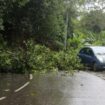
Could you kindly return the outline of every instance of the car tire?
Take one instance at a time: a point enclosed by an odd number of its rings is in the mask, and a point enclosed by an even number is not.
[[[97,71],[96,63],[94,62],[92,67],[93,71]]]
[[[83,66],[86,72],[87,71],[91,69],[91,68],[88,64],[84,64]]]

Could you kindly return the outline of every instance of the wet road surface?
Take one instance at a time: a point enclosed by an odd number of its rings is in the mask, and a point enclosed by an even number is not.
[[[105,80],[105,70],[101,71],[96,71],[98,72],[90,71],[86,71],[89,73],[99,77],[100,78],[104,80]]]
[[[2,77],[1,80],[5,79],[4,80],[4,82],[2,81],[0,81],[0,96],[2,96],[6,95],[8,97],[0,102],[0,105],[105,105],[105,80],[100,79],[100,78],[85,72],[80,71],[82,72],[76,73],[72,76],[66,75],[61,74],[63,73],[55,74],[38,75],[40,74],[35,74],[33,80],[31,80],[29,85],[22,90],[16,93],[13,91],[21,85],[28,81],[27,78],[26,81],[23,81],[21,80],[27,77],[22,76],[21,78],[14,79],[17,77],[12,77],[12,82],[10,77],[10,80],[6,81],[6,79]],[[5,81],[6,83],[5,87],[9,88],[9,91],[3,91],[4,89],[2,85],[4,85]],[[8,84],[9,83],[11,84]]]
[[[2,74],[4,73],[0,74],[0,98],[5,96],[9,96],[8,95],[13,93],[15,89],[16,89],[21,86],[28,81],[29,78],[28,75],[12,74]]]

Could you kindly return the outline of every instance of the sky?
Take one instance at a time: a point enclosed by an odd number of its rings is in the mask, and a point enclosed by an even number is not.
[[[83,11],[87,11],[88,12],[92,10],[100,10],[100,9],[104,11],[105,13],[105,1],[101,0],[97,0],[96,2],[89,2],[86,4],[81,6],[80,11],[82,12]]]

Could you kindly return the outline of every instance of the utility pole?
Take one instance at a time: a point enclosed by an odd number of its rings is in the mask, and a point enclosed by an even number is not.
[[[66,15],[66,33],[64,39],[64,50],[68,49],[67,48],[67,43],[68,31],[68,23],[69,19],[68,14],[68,10],[67,8]]]

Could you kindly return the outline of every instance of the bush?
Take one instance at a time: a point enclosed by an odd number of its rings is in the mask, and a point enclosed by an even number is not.
[[[23,73],[27,72],[26,65],[26,60],[24,50],[20,49],[17,49],[19,50],[15,50],[12,54],[11,56],[12,62],[12,72],[19,73]]]
[[[46,46],[37,45],[33,45],[35,44],[31,41],[30,40],[27,44],[27,62],[30,69],[31,70],[45,71],[56,70],[70,70],[68,71],[73,70],[79,68],[80,64],[79,59],[77,57],[77,50],[76,50],[72,48],[70,50],[64,51],[55,52],[50,50],[51,49],[44,47]]]
[[[52,51],[48,48],[44,47],[46,46],[36,45],[32,42],[34,41],[28,41],[27,45],[26,43],[27,47],[27,52],[26,57],[27,55],[26,59],[27,57],[27,63],[29,68],[29,72],[30,70],[34,71],[38,71],[36,70],[41,71],[48,71],[56,69],[54,66],[53,55]]]
[[[54,54],[54,59],[56,60],[54,60],[58,69],[61,70],[71,71],[74,70],[78,69],[80,66],[80,62],[78,58],[77,57],[76,51],[73,49],[71,49],[65,52],[65,51],[56,52],[58,53]]]
[[[9,49],[9,50],[4,48],[1,50],[0,51],[0,69],[3,70],[19,73],[27,73],[25,72],[31,73],[37,71],[43,72],[50,71],[62,70],[71,71],[77,69],[80,65],[79,60],[77,58],[76,50],[72,49],[74,48],[69,48],[71,49],[66,51],[62,51],[56,52],[58,51],[53,51],[46,47],[41,45],[35,45],[33,41],[31,39],[30,41],[26,41],[28,42],[24,44],[26,45],[25,49],[20,48],[13,51]]]
[[[2,50],[0,50],[0,70],[2,71],[6,71],[11,70],[12,66],[11,61],[11,55],[8,51]]]
[[[11,59],[11,53],[9,49],[7,48],[6,43],[3,39],[1,35],[0,36],[0,71],[7,71],[11,69],[12,68]]]

